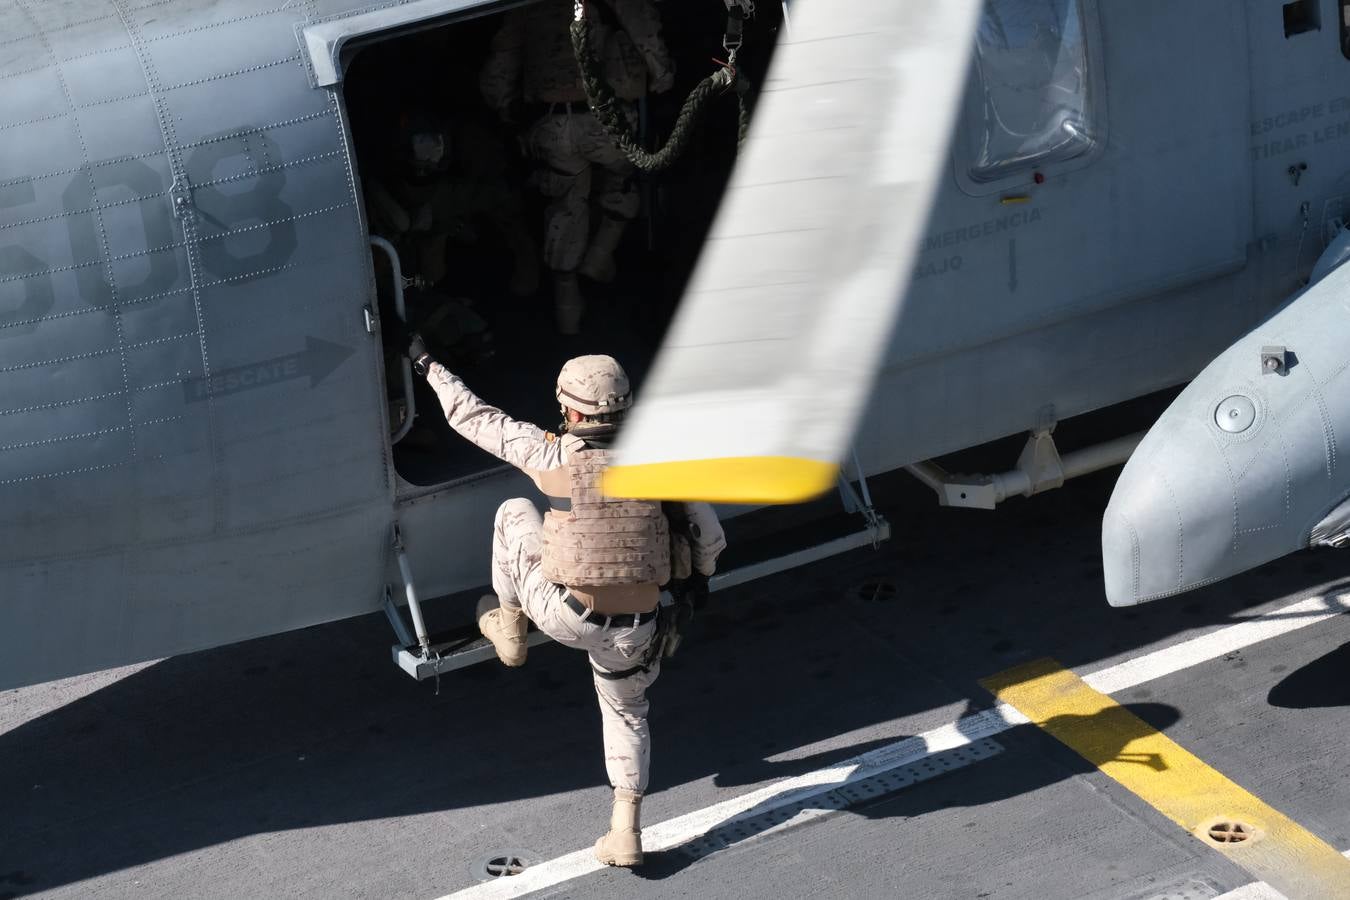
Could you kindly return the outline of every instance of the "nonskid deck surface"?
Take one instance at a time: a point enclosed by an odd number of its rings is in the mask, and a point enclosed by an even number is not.
[[[597,712],[584,658],[557,646],[536,646],[523,670],[479,665],[418,685],[389,663],[387,624],[377,615],[162,662],[0,693],[0,896],[337,896],[435,898],[467,889],[531,888],[550,896],[1218,897],[1257,879],[1234,851],[1223,856],[1177,825],[1148,785],[1178,768],[1178,749],[1336,851],[1350,849],[1350,772],[1341,747],[1350,724],[1350,623],[1336,598],[1350,590],[1350,555],[1300,554],[1196,594],[1130,610],[1110,610],[1102,600],[1097,525],[1112,480],[1109,473],[990,514],[932,508],[931,499],[899,482],[877,492],[896,533],[891,543],[730,590],[718,597],[653,689],[654,781],[644,812],[650,864],[641,871],[593,870],[585,852],[608,816]],[[1110,696],[1095,710],[1029,710],[1044,728],[1002,708],[979,680],[1046,657]],[[1074,746],[1083,739],[1107,747],[1089,762]],[[524,866],[523,874],[492,884],[486,872]],[[1121,705],[1138,733],[1111,731]],[[1143,773],[1128,785],[1116,779],[1120,764]],[[1240,896],[1272,896],[1248,885]]]

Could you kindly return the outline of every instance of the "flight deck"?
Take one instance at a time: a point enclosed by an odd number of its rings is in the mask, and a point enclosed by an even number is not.
[[[907,475],[873,481],[878,507],[893,526],[892,540],[718,592],[652,690],[653,780],[644,825],[649,864],[631,872],[599,868],[588,849],[606,792],[592,688],[580,655],[541,644],[520,671],[478,664],[418,684],[389,663],[387,622],[378,614],[182,657],[0,693],[0,788],[8,801],[0,832],[0,897],[462,897],[531,895],[564,897],[779,896],[962,898],[1268,898],[1286,896],[1326,897],[1345,869],[1306,863],[1309,846],[1350,850],[1350,787],[1342,740],[1349,726],[1350,558],[1329,550],[1294,555],[1174,602],[1114,610],[1103,602],[1097,523],[1114,475],[1104,472],[1032,501],[1011,501],[996,513],[936,508]],[[1215,826],[1264,827],[1251,843],[1192,835],[1172,817],[1179,770],[1210,786]],[[1031,691],[1012,674],[1032,663],[1057,689]],[[1256,865],[1243,852],[1266,844],[1275,865]],[[1252,817],[1275,813],[1290,823],[1280,834]],[[465,613],[428,603],[433,618]]]

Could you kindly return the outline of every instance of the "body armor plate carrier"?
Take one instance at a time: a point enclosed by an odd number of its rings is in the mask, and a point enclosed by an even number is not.
[[[544,576],[558,585],[599,586],[652,583],[660,586],[670,579],[670,549],[669,526],[659,501],[607,498],[601,490],[601,476],[608,464],[608,450],[587,446],[583,440],[570,434],[563,437],[570,477],[571,511],[552,510],[544,517],[542,567]]]

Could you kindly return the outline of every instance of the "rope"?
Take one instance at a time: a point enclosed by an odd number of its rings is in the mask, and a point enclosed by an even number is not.
[[[744,140],[749,128],[750,112],[746,101],[749,85],[747,80],[738,76],[734,68],[727,67],[720,69],[699,82],[684,101],[666,144],[656,151],[647,151],[634,138],[634,130],[623,111],[621,103],[601,74],[602,68],[591,44],[588,18],[583,15],[572,22],[570,29],[572,43],[588,102],[593,113],[631,163],[641,171],[654,172],[666,169],[680,157],[690,142],[699,118],[710,100],[730,89],[736,89],[739,106],[738,144]]]
[[[748,94],[750,85],[747,79],[737,77],[735,86],[738,94],[738,130],[737,143],[738,149],[745,141],[749,131],[751,114],[750,107],[746,99]]]

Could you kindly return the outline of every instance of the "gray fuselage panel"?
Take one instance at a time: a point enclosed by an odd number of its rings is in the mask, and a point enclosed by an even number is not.
[[[362,309],[371,299],[369,259],[338,106],[332,92],[313,89],[296,36],[308,5],[237,0],[228,3],[22,2],[0,12],[6,43],[0,184],[0,600],[0,684],[8,685],[226,642],[364,611],[378,599],[391,511],[377,340],[366,331]]]

